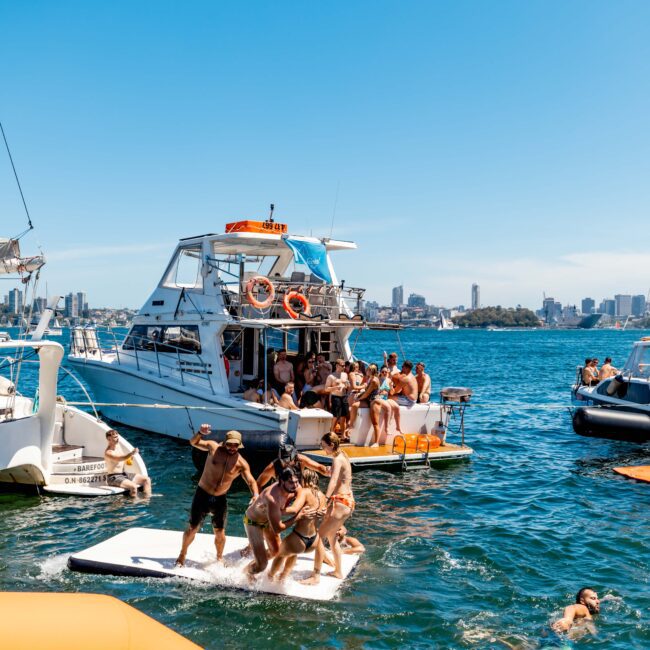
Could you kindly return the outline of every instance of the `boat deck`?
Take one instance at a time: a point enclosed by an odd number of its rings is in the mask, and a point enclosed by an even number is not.
[[[359,446],[348,444],[342,444],[341,448],[349,458],[353,468],[364,468],[389,465],[400,466],[424,465],[435,462],[457,460],[467,458],[473,453],[473,449],[467,446],[463,446],[450,443],[447,443],[427,452],[407,448],[406,453],[399,453],[393,449],[392,445],[380,445],[379,447]],[[302,450],[301,453],[312,459],[325,465],[330,465],[333,459],[320,449]]]

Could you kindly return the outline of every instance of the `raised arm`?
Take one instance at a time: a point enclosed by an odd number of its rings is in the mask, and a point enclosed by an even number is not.
[[[269,463],[258,477],[256,482],[259,492],[274,478],[275,474],[274,466],[273,462]]]
[[[189,443],[194,447],[203,451],[208,451],[206,452],[215,451],[220,446],[219,443],[209,440],[203,439],[204,432],[203,434],[200,428],[190,440]],[[212,432],[209,432],[207,435]]]
[[[104,455],[108,457],[117,462],[125,461],[135,456],[139,451],[138,447],[133,449],[133,450],[125,454],[119,454],[113,450],[106,450]]]
[[[298,454],[298,459],[302,467],[310,469],[324,476],[330,476],[331,472],[331,468],[321,464],[302,454]]]

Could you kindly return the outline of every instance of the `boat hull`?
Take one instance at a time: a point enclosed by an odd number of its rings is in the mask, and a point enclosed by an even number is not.
[[[650,440],[650,415],[614,407],[580,407],[575,410],[572,420],[574,431],[579,435],[639,442]]]

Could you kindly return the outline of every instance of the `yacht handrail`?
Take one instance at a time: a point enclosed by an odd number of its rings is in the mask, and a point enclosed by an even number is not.
[[[142,335],[137,335],[138,340],[146,344],[151,344],[152,350],[139,350],[137,345],[133,344],[133,352],[124,349],[123,344],[127,337],[127,331],[120,340],[111,327],[97,326],[93,328],[83,327],[70,328],[70,345],[71,353],[90,359],[97,359],[104,360],[104,355],[114,354],[118,366],[126,365],[126,359],[135,359],[136,366],[139,371],[142,365],[151,365],[156,367],[160,378],[164,377],[163,372],[168,370],[170,374],[179,373],[182,385],[185,385],[185,375],[190,376],[207,384],[212,394],[216,394],[210,375],[212,371],[212,364],[206,362],[202,359],[200,354],[166,342],[164,352],[158,349],[160,342]],[[85,335],[86,331],[94,331],[96,335],[97,347],[92,349],[87,343],[87,339]],[[82,333],[84,345],[81,349],[75,340],[75,334],[78,330]],[[111,335],[114,344],[109,348],[102,347],[106,335]],[[171,354],[175,354],[176,364],[166,362]],[[187,368],[188,364],[182,361],[189,361],[200,373]],[[155,355],[155,359],[141,356],[138,352]]]

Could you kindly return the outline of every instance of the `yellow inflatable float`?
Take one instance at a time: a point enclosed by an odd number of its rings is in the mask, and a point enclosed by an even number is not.
[[[182,636],[134,608],[114,597],[96,594],[73,593],[1,592],[0,597],[0,636],[3,648],[15,650],[34,650],[41,647],[51,650],[158,650],[164,649],[195,650],[199,647]]]

